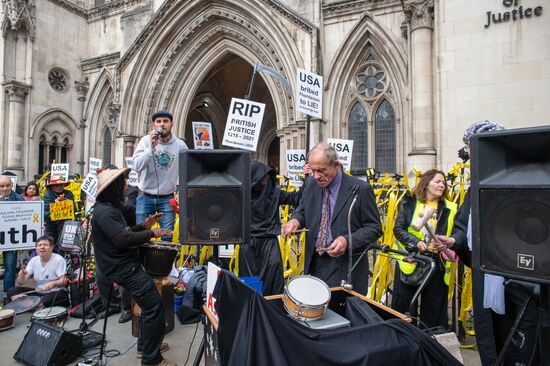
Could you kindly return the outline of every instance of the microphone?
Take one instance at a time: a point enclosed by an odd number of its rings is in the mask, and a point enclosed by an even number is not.
[[[352,193],[354,197],[358,197],[359,190],[359,186],[360,185],[356,184],[352,187]]]
[[[158,137],[161,137],[165,132],[165,130],[161,128],[157,128],[155,131],[157,132],[157,135],[153,138],[156,140],[160,138]]]

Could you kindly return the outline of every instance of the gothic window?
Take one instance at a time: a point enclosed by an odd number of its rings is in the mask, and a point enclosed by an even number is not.
[[[69,81],[69,77],[67,73],[63,70],[59,68],[55,68],[49,71],[48,77],[48,81],[50,85],[55,91],[60,92],[64,92],[68,89]]]
[[[385,99],[380,105],[376,113],[375,124],[375,169],[380,172],[387,172],[392,173],[396,172],[396,137],[395,114],[391,104]]]
[[[369,167],[368,160],[368,121],[366,112],[360,102],[356,102],[353,107],[349,115],[348,134],[348,138],[354,141],[351,170],[360,174],[361,174]]]
[[[368,98],[374,98],[384,91],[386,87],[386,76],[384,70],[379,69],[376,65],[372,64],[367,66],[365,70],[357,75],[358,86],[357,91],[360,94],[364,94]]]
[[[74,162],[71,161],[73,144],[72,143],[73,138],[71,130],[68,125],[64,120],[54,118],[41,129],[39,142],[38,161],[38,172],[42,173],[49,168],[52,163],[67,163],[71,164],[71,169],[75,168]]]
[[[112,140],[112,136],[110,130],[106,127],[103,137],[103,165],[106,166],[110,164],[111,164],[111,160]]]

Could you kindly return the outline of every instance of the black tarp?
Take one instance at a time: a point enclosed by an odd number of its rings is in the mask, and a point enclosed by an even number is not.
[[[282,308],[272,301],[268,301],[241,282],[234,275],[227,271],[221,271],[214,293],[217,300],[216,309],[219,317],[218,334],[218,343],[221,365],[279,365],[313,365],[317,366],[328,365],[421,365],[425,366],[436,365],[452,366],[461,364],[433,339],[415,327],[399,319],[394,319],[360,325],[360,321],[355,320],[356,325],[349,328],[326,330],[317,330],[308,328],[289,318]],[[348,304],[347,311],[353,311],[353,318],[361,317],[362,311],[352,310],[358,306]]]

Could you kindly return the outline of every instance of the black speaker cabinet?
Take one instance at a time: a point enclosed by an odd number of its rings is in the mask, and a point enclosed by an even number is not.
[[[250,204],[250,152],[238,150],[185,150],[180,156],[179,196],[180,206],[180,239],[181,244],[204,245],[239,244],[249,241],[250,233],[249,226]]]
[[[15,360],[26,365],[37,366],[46,366],[65,365],[76,359],[82,351],[82,338],[59,327],[38,321],[33,321],[19,348],[14,356]]]
[[[550,127],[508,130],[475,135],[471,140],[472,216],[473,261],[474,267],[484,272],[527,281],[550,284]]]

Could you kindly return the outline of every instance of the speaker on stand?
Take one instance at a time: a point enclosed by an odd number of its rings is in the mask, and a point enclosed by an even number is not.
[[[539,324],[542,328],[542,345],[550,345],[550,127],[538,127],[485,133],[472,136],[471,142],[472,212],[473,266],[483,272],[522,281],[532,282],[540,284],[540,297]],[[550,365],[550,350],[543,346],[542,351],[543,365]]]
[[[218,245],[235,244],[239,245],[250,241],[250,153],[243,150],[187,150],[180,153],[179,180],[179,204],[180,243],[191,245],[214,245],[213,262],[219,266]],[[205,346],[204,336],[194,361],[193,365],[199,365]]]

